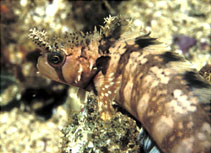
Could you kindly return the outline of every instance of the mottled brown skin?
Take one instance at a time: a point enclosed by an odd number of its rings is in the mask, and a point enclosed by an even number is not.
[[[111,105],[113,99],[139,120],[164,153],[209,153],[211,148],[210,143],[211,139],[210,136],[211,132],[210,125],[210,103],[211,99],[210,92],[211,88],[209,84],[195,72],[190,63],[183,58],[173,52],[167,51],[166,47],[159,43],[154,39],[146,35],[133,38],[122,37],[121,31],[123,28],[121,19],[116,17],[111,17],[106,19],[106,25],[102,28],[103,32],[91,35],[91,37],[97,37],[85,43],[75,45],[71,44],[69,50],[67,45],[55,49],[59,52],[63,52],[64,58],[60,64],[55,66],[48,62],[46,57],[54,52],[55,48],[50,46],[52,51],[46,51],[46,46],[49,47],[49,42],[44,39],[43,33],[35,30],[31,32],[30,37],[34,39],[35,43],[43,50],[43,55],[39,58],[38,67],[41,73],[54,80],[84,88],[85,89],[91,89],[98,95],[98,104],[102,119],[106,120],[111,118],[114,111]],[[74,69],[68,68],[68,61],[70,67],[74,67]],[[90,38],[90,36],[84,39]]]
[[[210,121],[209,114],[204,109],[199,96],[191,90],[191,85],[188,85],[188,81],[184,79],[184,72],[192,69],[190,67],[186,68],[180,67],[180,69],[176,68],[180,61],[174,61],[166,63],[164,58],[162,56],[166,49],[161,50],[159,49],[150,51],[150,47],[146,48],[140,52],[133,52],[123,56],[129,56],[129,60],[120,63],[119,67],[116,70],[116,75],[122,78],[117,97],[116,96],[116,101],[125,108],[138,119],[151,135],[163,152],[170,153],[206,153],[210,152]],[[206,89],[210,91],[210,88]],[[197,90],[203,90],[202,88]]]

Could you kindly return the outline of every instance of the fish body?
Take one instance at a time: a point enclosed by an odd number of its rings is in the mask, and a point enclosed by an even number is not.
[[[114,100],[118,103],[134,116],[143,125],[162,151],[166,153],[206,153],[210,152],[211,144],[210,112],[211,90],[210,84],[203,79],[189,62],[179,55],[169,50],[156,39],[149,37],[149,34],[130,34],[125,27],[129,27],[130,21],[119,17],[107,17],[105,26],[101,28],[100,33],[96,30],[92,33],[86,35],[82,33],[74,34],[67,34],[63,37],[53,40],[49,39],[45,32],[34,29],[30,31],[30,36],[34,41],[42,50],[42,55],[38,61],[38,69],[44,75],[53,80],[72,85],[88,90],[94,91],[98,98],[98,107],[101,114],[101,118],[105,120],[110,119],[115,112],[110,104]]]

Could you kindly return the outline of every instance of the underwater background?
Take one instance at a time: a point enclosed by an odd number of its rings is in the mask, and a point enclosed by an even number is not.
[[[118,111],[113,121],[108,124],[101,122],[95,108],[95,97],[76,88],[63,85],[42,77],[37,71],[36,64],[40,52],[28,37],[30,29],[36,27],[45,30],[52,35],[58,34],[66,31],[70,32],[81,31],[93,31],[95,25],[103,25],[104,19],[110,15],[112,16],[119,15],[133,19],[133,24],[151,31],[151,36],[157,38],[177,52],[184,55],[207,80],[211,81],[210,35],[211,9],[210,0],[185,0],[181,1],[155,0],[150,0],[110,1],[106,0],[100,1],[79,1],[57,0],[0,0],[0,6],[1,20],[0,24],[1,30],[1,51],[0,62],[1,66],[0,83],[0,153],[7,153],[13,152],[22,153],[36,153],[41,152],[45,153],[70,152],[78,153],[93,152],[113,152],[120,153],[148,152],[144,142],[140,142],[140,138],[141,125],[125,111],[115,106]]]

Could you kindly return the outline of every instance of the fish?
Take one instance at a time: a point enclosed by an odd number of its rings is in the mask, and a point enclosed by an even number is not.
[[[110,16],[105,19],[105,25],[100,27],[99,31],[95,26],[94,31],[85,33],[81,32],[71,33],[65,33],[64,35],[51,37],[45,31],[34,28],[30,30],[29,36],[41,50],[41,56],[39,57],[37,66],[40,73],[45,76],[53,80],[66,84],[78,87],[92,92],[97,96],[98,102],[98,109],[103,120],[110,120],[115,112],[111,104],[115,100],[120,106],[124,108],[138,120],[148,132],[161,150],[165,153],[209,153],[211,149],[210,106],[211,98],[211,84],[204,79],[196,70],[192,64],[182,56],[173,51],[166,45],[155,38],[150,37],[150,32],[142,29],[141,27],[139,31],[133,31],[132,20],[121,16]]]

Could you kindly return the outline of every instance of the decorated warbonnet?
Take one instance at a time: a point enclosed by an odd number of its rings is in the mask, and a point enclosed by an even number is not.
[[[131,20],[120,17],[109,17],[105,19],[105,26],[100,27],[99,33],[95,28],[94,32],[85,34],[81,32],[70,34],[67,33],[63,36],[53,38],[48,36],[46,32],[35,29],[30,30],[29,36],[38,46],[41,50],[43,54],[39,57],[38,64],[38,68],[41,74],[53,80],[67,84],[73,85],[84,89],[93,91],[98,96],[98,106],[101,113],[101,118],[105,120],[110,119],[114,111],[110,103],[114,100],[123,107],[142,123],[144,127],[155,141],[161,150],[166,153],[206,153],[210,152],[210,136],[211,132],[210,125],[210,105],[211,97],[210,95],[211,87],[195,70],[191,64],[178,54],[168,50],[166,46],[149,36],[149,33],[142,31],[133,31]]]

